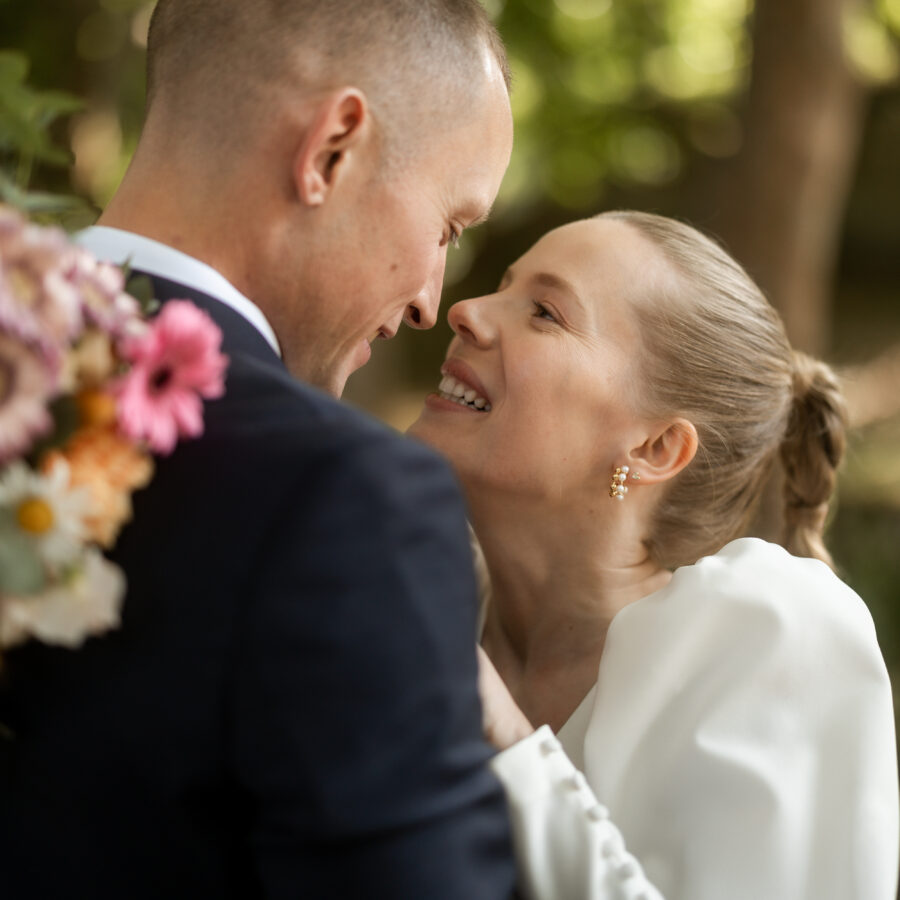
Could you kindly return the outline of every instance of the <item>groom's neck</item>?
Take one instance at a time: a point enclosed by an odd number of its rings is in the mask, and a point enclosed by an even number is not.
[[[248,280],[246,260],[256,251],[252,243],[254,236],[247,227],[250,222],[263,225],[254,208],[256,202],[243,187],[239,194],[234,188],[234,178],[214,183],[209,171],[204,172],[189,159],[139,153],[135,156],[118,190],[96,224],[122,229],[163,243],[211,266],[243,293],[249,295],[251,287]]]

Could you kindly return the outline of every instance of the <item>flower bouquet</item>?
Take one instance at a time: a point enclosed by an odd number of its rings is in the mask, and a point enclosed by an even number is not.
[[[220,353],[221,332],[208,315],[187,301],[168,301],[154,319],[148,320],[137,300],[125,292],[125,276],[119,268],[99,262],[71,242],[62,230],[29,224],[16,212],[0,204],[0,651],[33,638],[49,643],[77,648],[87,637],[117,627],[125,588],[124,573],[104,556],[132,515],[131,494],[149,483],[154,472],[153,454],[170,454],[180,438],[198,436],[203,432],[203,400],[222,396],[227,358]]]

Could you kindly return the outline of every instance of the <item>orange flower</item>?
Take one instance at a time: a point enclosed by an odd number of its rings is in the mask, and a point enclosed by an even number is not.
[[[78,409],[80,421],[83,426],[105,426],[112,425],[116,420],[117,414],[115,398],[108,392],[98,389],[86,389],[79,392],[75,397],[76,404]]]
[[[153,460],[116,432],[113,427],[89,426],[77,431],[61,451],[51,451],[43,461],[43,468],[49,469],[57,458],[65,458],[70,468],[70,486],[87,488],[90,498],[90,510],[85,522],[90,539],[106,548],[112,547],[121,529],[132,517],[131,493],[149,483],[153,474]]]

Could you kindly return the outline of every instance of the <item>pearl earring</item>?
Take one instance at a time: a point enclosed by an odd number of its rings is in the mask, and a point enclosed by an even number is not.
[[[620,501],[624,500],[625,494],[629,491],[625,483],[629,475],[630,469],[628,466],[615,467],[610,486],[609,496]],[[640,481],[640,473],[635,471],[630,473],[633,481]]]

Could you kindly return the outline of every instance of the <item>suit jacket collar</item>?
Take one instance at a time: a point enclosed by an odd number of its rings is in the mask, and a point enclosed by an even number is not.
[[[191,301],[210,315],[223,332],[223,352],[232,356],[236,353],[246,354],[265,362],[284,368],[283,362],[272,346],[259,330],[243,316],[221,300],[189,286],[149,273],[134,269],[131,273],[136,276],[145,276],[149,278],[153,286],[155,298],[163,303],[173,299],[186,299]]]
[[[207,264],[171,246],[133,232],[106,226],[94,226],[77,233],[73,239],[97,258],[121,265],[127,264],[133,269],[157,278],[173,282],[219,300],[242,315],[260,331],[280,355],[280,350],[277,337],[264,313],[254,302],[244,295],[218,271]]]

